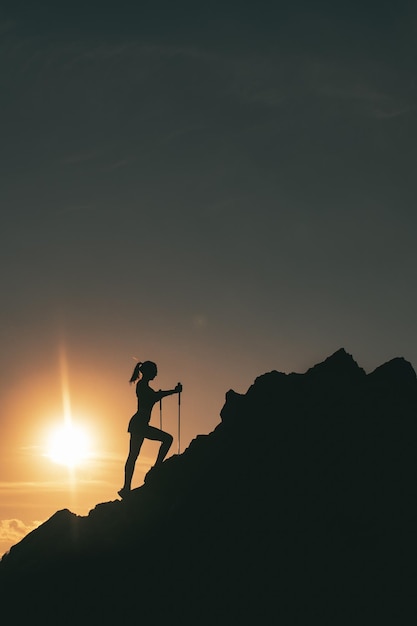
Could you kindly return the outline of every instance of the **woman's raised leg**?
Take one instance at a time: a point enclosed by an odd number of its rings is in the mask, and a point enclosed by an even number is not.
[[[151,426],[148,426],[145,432],[144,436],[148,439],[157,441],[161,441],[161,445],[158,454],[154,467],[155,467],[161,464],[165,458],[172,444],[173,440],[172,435],[164,431]]]

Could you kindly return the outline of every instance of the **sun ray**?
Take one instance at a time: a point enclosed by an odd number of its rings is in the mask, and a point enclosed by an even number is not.
[[[57,425],[50,433],[47,444],[47,456],[56,463],[66,466],[70,472],[72,478],[74,468],[85,461],[89,455],[89,438],[85,429],[78,424],[74,423],[72,415],[69,386],[68,367],[66,352],[64,344],[61,344],[59,352],[59,360],[61,381],[63,414],[62,422]]]
[[[72,421],[71,407],[69,390],[68,373],[68,366],[66,353],[65,346],[61,343],[60,352],[60,360],[61,382],[63,409],[64,420],[65,424],[70,425]]]

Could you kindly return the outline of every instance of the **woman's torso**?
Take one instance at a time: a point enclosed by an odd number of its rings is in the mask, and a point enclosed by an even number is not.
[[[147,382],[139,381],[136,386],[136,394],[138,401],[138,407],[137,412],[130,420],[128,431],[131,433],[141,429],[141,427],[145,426],[150,422],[152,408],[158,399],[158,394],[149,386]]]
[[[146,383],[142,381],[139,381],[136,386],[136,394],[138,401],[138,414],[150,420],[152,408],[158,399],[158,394]]]

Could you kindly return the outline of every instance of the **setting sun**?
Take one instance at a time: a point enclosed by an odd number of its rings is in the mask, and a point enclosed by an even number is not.
[[[54,462],[71,467],[78,465],[87,459],[89,455],[89,442],[87,433],[81,428],[70,423],[62,425],[53,430],[48,440],[47,449],[47,456]]]

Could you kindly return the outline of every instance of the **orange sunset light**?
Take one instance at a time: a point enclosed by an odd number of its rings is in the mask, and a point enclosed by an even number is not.
[[[52,426],[47,436],[46,447],[46,456],[53,462],[72,468],[81,464],[87,460],[91,455],[91,438],[86,427],[81,425],[78,421],[75,423],[72,416],[69,389],[67,367],[67,363],[64,349],[61,349],[60,356],[61,382],[62,390],[63,414],[59,421]]]

